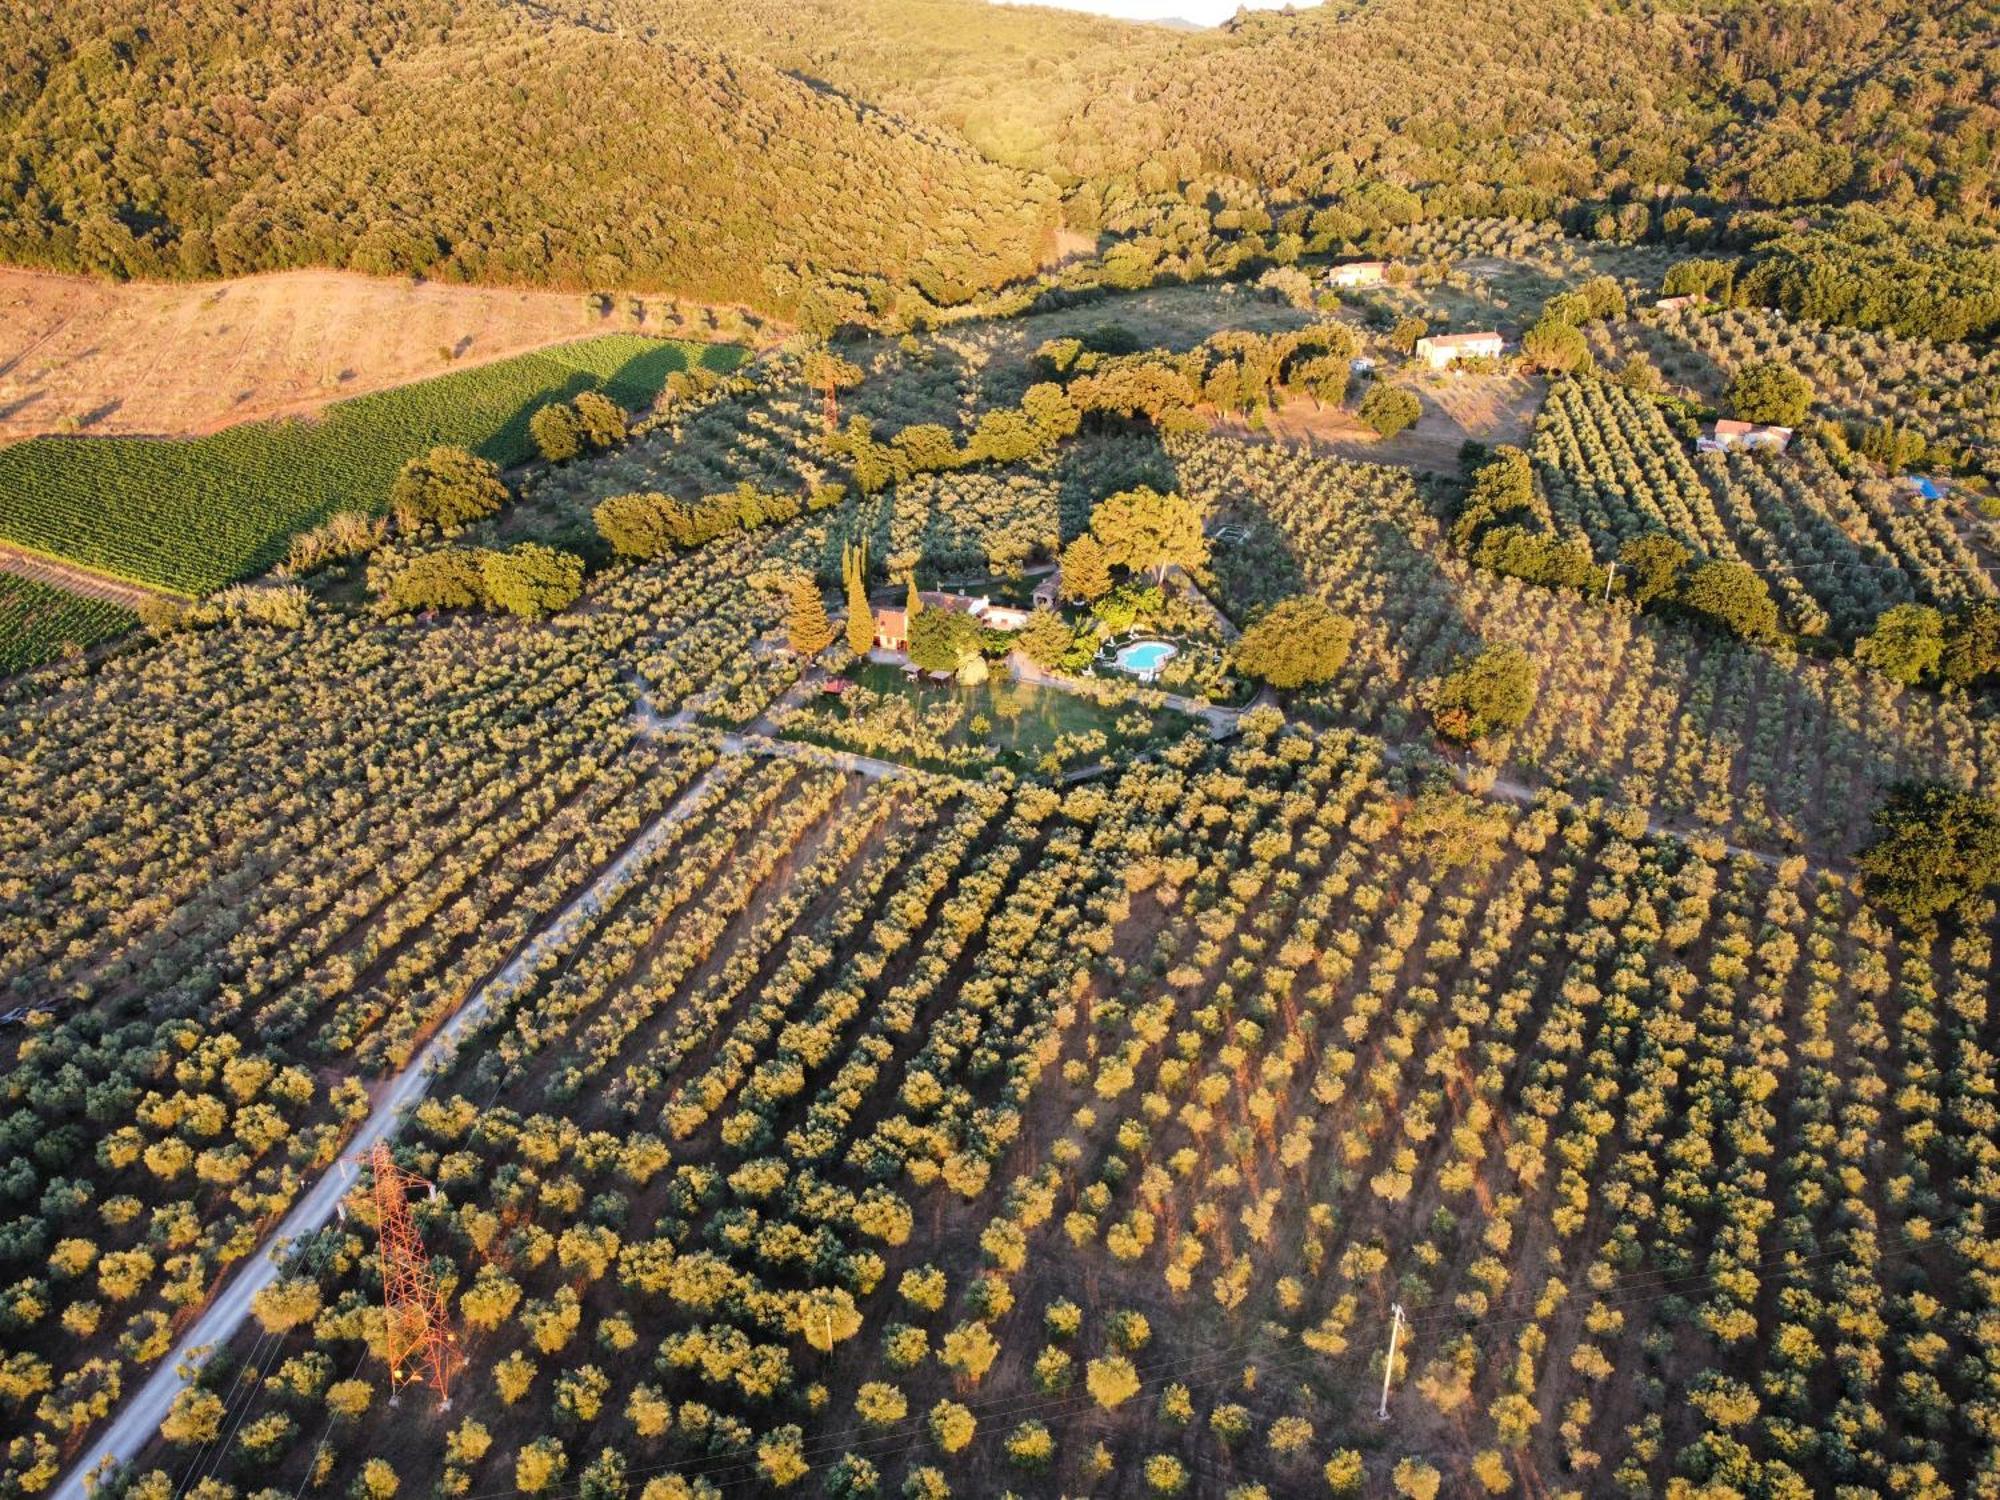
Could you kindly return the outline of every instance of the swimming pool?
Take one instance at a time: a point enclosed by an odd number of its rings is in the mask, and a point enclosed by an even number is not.
[[[1151,678],[1169,660],[1177,654],[1177,647],[1167,641],[1149,640],[1130,643],[1118,649],[1114,656],[1114,663],[1120,669],[1145,678]]]

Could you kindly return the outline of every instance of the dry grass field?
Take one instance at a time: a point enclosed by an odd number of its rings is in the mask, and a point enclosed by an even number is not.
[[[1423,407],[1416,426],[1385,441],[1359,421],[1350,406],[1320,406],[1308,399],[1289,400],[1266,419],[1266,432],[1277,439],[1323,449],[1343,458],[1441,473],[1457,473],[1461,446],[1470,439],[1491,445],[1525,442],[1546,388],[1538,377],[1511,375],[1453,374],[1410,385]],[[1247,430],[1239,418],[1217,423],[1217,430],[1241,436]]]
[[[430,284],[321,271],[290,272],[205,284],[110,283],[0,267],[0,443],[53,432],[198,436],[244,421],[308,412],[334,401],[601,333],[632,332],[675,337],[755,337],[736,309],[712,309],[659,297],[614,297],[604,313],[574,293]]]

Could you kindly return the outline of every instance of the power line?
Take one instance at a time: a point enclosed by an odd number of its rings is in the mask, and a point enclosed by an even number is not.
[[[927,1420],[917,1417],[888,1428],[855,1427],[817,1435],[796,1450],[809,1473],[828,1468],[850,1453],[862,1457],[891,1457],[912,1448],[927,1436]],[[1220,1348],[1148,1365],[1137,1384],[1141,1392],[1178,1382],[1206,1390],[1237,1376],[1236,1362],[1271,1348],[1268,1340],[1254,1337]],[[980,1421],[973,1441],[982,1441],[1010,1419],[1058,1415],[1090,1404],[1086,1390],[1039,1396],[1020,1393],[960,1404]],[[755,1445],[627,1469],[628,1477],[673,1473],[726,1485],[739,1483],[738,1471],[753,1469],[760,1459]],[[1595,1299],[1622,1310],[1661,1301],[1695,1287],[1718,1282],[1726,1272],[1652,1276],[1606,1290]],[[1824,1262],[1851,1254],[1846,1246],[1800,1256],[1786,1250],[1738,1268],[1747,1272],[1776,1268],[1779,1276],[1805,1274]],[[1288,1374],[1338,1357],[1303,1347],[1279,1352],[1260,1373]],[[1475,1335],[1543,1320],[1543,1313],[1505,1317],[1481,1316],[1473,1320]],[[1425,1317],[1410,1317],[1405,1311],[1403,1327],[1432,1327],[1465,1318],[1466,1314],[1442,1310]],[[1913,1253],[1921,1242],[1901,1234],[1875,1256],[1879,1261]],[[581,1492],[581,1482],[544,1492],[544,1500],[571,1500]],[[469,1496],[464,1500],[502,1500],[514,1491],[497,1488]],[[1414,1306],[1437,1306],[1443,1299],[1436,1296]]]

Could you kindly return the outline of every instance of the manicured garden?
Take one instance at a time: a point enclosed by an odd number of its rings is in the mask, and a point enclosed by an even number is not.
[[[1177,739],[1196,722],[1172,710],[1153,711],[1131,703],[1103,702],[1052,687],[1013,680],[1002,667],[980,682],[938,681],[924,675],[912,677],[900,667],[866,661],[840,674],[847,688],[831,692],[782,720],[786,736],[939,769],[976,770],[997,764],[1052,775],[1090,764],[1112,752]]]

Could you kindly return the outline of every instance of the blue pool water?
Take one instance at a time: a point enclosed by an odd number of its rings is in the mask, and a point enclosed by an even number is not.
[[[1114,661],[1120,669],[1137,674],[1149,675],[1157,671],[1178,652],[1175,646],[1165,641],[1142,641],[1132,643],[1120,648],[1115,654]]]

